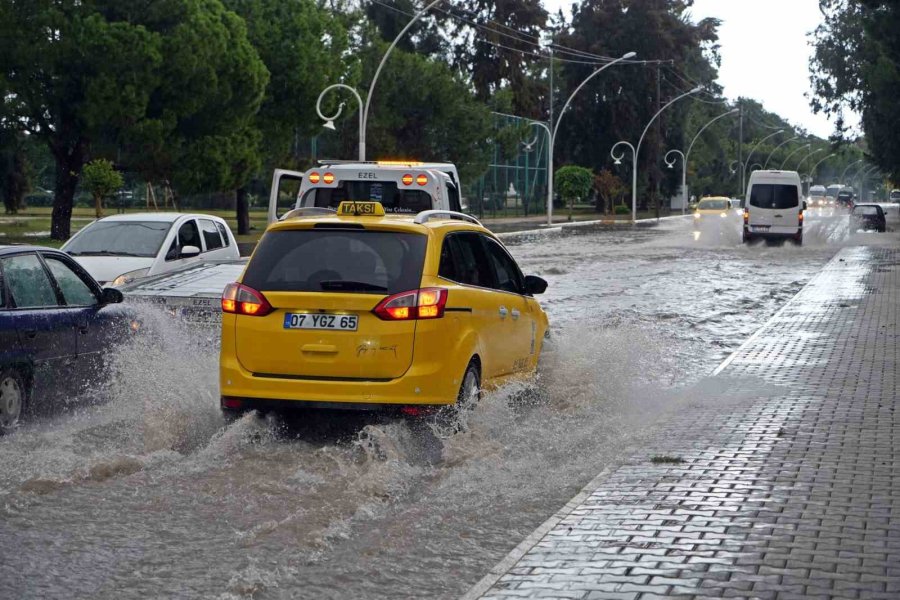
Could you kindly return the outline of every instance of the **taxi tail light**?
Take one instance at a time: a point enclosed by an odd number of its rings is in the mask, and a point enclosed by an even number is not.
[[[413,176],[410,174],[404,174],[401,179],[401,181],[404,185],[409,186],[413,184],[414,180]]]
[[[322,177],[322,179],[324,183],[329,185],[334,183],[335,179],[335,178],[334,174],[330,173],[325,173]]]
[[[421,174],[416,177],[416,183],[420,186],[424,186],[428,184],[428,178],[425,174]]]
[[[444,314],[448,295],[447,289],[441,288],[424,288],[395,294],[384,299],[373,309],[373,313],[380,319],[388,321],[417,320],[442,318]]]
[[[320,181],[320,174],[317,172],[313,172],[309,174],[308,178],[310,183],[313,184],[318,184]]]
[[[243,400],[241,398],[226,396],[221,396],[221,407],[234,410],[243,408],[244,404]]]
[[[222,309],[224,313],[238,314],[250,316],[265,316],[273,312],[273,308],[263,294],[249,287],[239,283],[230,283],[224,290],[221,301]]]

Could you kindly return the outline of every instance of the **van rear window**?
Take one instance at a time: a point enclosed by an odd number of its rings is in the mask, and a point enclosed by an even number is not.
[[[797,185],[771,184],[754,184],[751,189],[750,206],[767,209],[785,209],[799,206],[799,197]]]
[[[390,294],[417,288],[420,284],[426,246],[426,236],[418,234],[360,230],[314,229],[273,231],[263,237],[248,266],[242,283],[260,291],[336,292]]]
[[[336,208],[342,201],[372,201],[379,202],[384,206],[386,213],[400,213],[413,214],[434,208],[431,195],[423,190],[415,189],[398,189],[396,182],[386,181],[341,181],[336,188],[314,188],[308,191],[300,206],[310,206]]]

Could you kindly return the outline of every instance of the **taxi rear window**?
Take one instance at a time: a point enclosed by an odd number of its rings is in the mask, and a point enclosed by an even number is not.
[[[314,188],[308,191],[301,205],[334,208],[344,201],[372,201],[379,202],[384,206],[386,213],[406,213],[413,214],[434,208],[431,195],[423,190],[415,189],[398,189],[396,182],[384,181],[340,181],[336,188]],[[309,201],[312,195],[315,201]]]
[[[261,240],[247,268],[243,283],[259,291],[333,292],[391,294],[420,287],[427,237],[419,234],[349,229],[277,230],[269,232]]]

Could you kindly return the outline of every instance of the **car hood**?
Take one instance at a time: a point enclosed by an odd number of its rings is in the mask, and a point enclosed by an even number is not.
[[[155,258],[147,257],[90,256],[72,256],[82,266],[101,284],[106,284],[112,281],[119,275],[139,269],[152,267]]]

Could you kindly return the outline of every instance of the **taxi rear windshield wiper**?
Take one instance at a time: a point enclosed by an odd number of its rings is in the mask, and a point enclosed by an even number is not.
[[[346,280],[326,280],[320,282],[321,289],[325,290],[348,291],[382,291],[386,292],[388,288],[381,286],[365,282]]]

